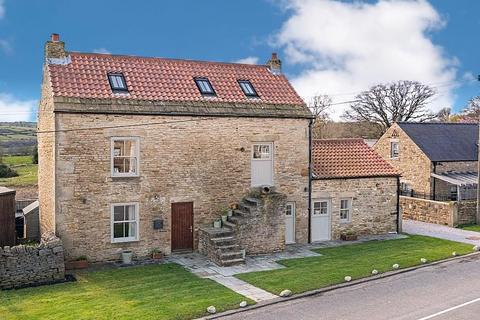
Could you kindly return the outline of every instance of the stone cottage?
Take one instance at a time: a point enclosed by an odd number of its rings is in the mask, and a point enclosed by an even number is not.
[[[40,226],[42,234],[52,230],[63,240],[67,261],[85,255],[92,261],[117,260],[122,250],[132,250],[137,257],[147,256],[150,250],[158,248],[166,254],[178,250],[195,250],[198,245],[198,231],[203,226],[211,226],[225,208],[245,197],[253,186],[272,186],[283,202],[275,213],[282,223],[266,224],[266,228],[278,228],[283,234],[275,239],[282,242],[275,247],[281,249],[285,242],[284,209],[294,215],[296,228],[289,242],[308,242],[309,150],[309,125],[312,115],[281,71],[281,62],[274,53],[266,65],[253,65],[90,53],[66,52],[64,44],[55,33],[46,44],[43,82],[38,121]],[[262,231],[250,237],[258,248],[266,241]]]
[[[382,234],[399,231],[399,224],[400,214],[398,204],[399,173],[361,139],[327,139],[313,141],[313,175],[312,190],[311,235],[312,241],[339,239],[342,234],[352,233],[356,235]]]
[[[393,124],[378,141],[373,148],[387,161],[401,173],[401,188],[402,194],[433,200],[450,200],[455,201],[459,199],[467,200],[476,198],[477,155],[478,125],[467,123],[418,123],[401,122]]]

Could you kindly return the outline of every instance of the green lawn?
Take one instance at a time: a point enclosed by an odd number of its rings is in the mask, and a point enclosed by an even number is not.
[[[77,320],[84,319],[189,319],[204,315],[208,306],[215,305],[218,311],[236,308],[242,300],[249,300],[209,279],[202,279],[175,264],[163,264],[102,271],[81,273],[77,278],[78,282],[9,291],[0,291],[0,320],[47,319]]]
[[[32,156],[6,156],[2,158],[3,163],[8,165],[16,171],[20,176],[9,178],[0,178],[0,185],[11,186],[27,186],[36,185],[38,181],[38,174],[37,169],[38,165],[32,163]]]
[[[357,279],[369,276],[372,270],[376,269],[381,272],[392,270],[392,265],[396,263],[402,268],[410,267],[421,263],[420,259],[425,257],[429,261],[441,260],[452,256],[453,250],[460,254],[472,253],[472,246],[440,239],[420,236],[409,236],[409,238],[385,241],[372,241],[361,244],[355,244],[315,250],[324,256],[296,259],[290,259],[279,262],[288,268],[270,271],[246,273],[236,277],[278,295],[283,289],[288,289],[295,293],[299,293],[324,287],[344,282],[344,277],[348,275],[353,279]]]
[[[457,227],[464,230],[480,232],[480,225],[474,224],[469,224],[467,225],[461,225]]]

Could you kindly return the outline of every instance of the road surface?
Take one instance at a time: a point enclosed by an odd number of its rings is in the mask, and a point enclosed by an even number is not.
[[[287,301],[277,304],[232,315],[220,319],[249,319],[276,320],[280,319],[345,320],[385,320],[460,320],[466,319],[473,320],[480,319],[480,254],[405,273],[341,289],[315,296]]]

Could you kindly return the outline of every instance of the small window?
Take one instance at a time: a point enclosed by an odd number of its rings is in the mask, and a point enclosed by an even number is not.
[[[453,201],[457,201],[458,199],[458,191],[457,186],[451,186],[450,189],[450,200]]]
[[[271,145],[269,144],[256,144],[254,145],[253,146],[253,152],[252,156],[254,160],[270,160],[271,158]]]
[[[112,160],[112,177],[130,177],[139,175],[139,139],[134,137],[126,137],[124,138],[121,137],[117,138],[112,138],[111,146],[112,152],[111,156]]]
[[[340,221],[343,222],[349,222],[351,219],[351,199],[341,199],[340,202]]]
[[[197,86],[202,95],[212,95],[212,96],[216,95],[216,94],[210,82],[207,78],[196,78],[194,79]]]
[[[292,203],[288,203],[286,204],[285,215],[288,216],[292,216],[294,212],[294,204]]]
[[[138,239],[139,216],[138,211],[138,204],[134,203],[130,203],[128,204],[116,204],[112,205],[111,230],[111,234],[112,242],[124,242],[137,241]]]
[[[391,142],[391,158],[394,159],[398,158],[399,156],[399,143],[397,142]]]
[[[250,81],[246,80],[239,80],[238,82],[242,90],[246,96],[253,97],[258,97],[258,95]]]
[[[125,79],[124,75],[121,73],[109,73],[108,76],[109,81],[111,88],[113,92],[128,92],[128,90]]]
[[[326,201],[315,201],[313,204],[313,215],[328,215],[328,202]]]

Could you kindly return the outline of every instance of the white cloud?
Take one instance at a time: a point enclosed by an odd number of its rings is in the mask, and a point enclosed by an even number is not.
[[[111,52],[105,48],[98,48],[93,50],[94,53],[105,54],[111,54]]]
[[[38,101],[34,100],[20,100],[16,98],[9,94],[0,93],[0,122],[25,121],[29,121],[32,119],[32,115],[36,113]]]
[[[0,0],[0,19],[2,19],[5,15],[5,7],[4,0]]]
[[[4,53],[9,54],[13,53],[13,48],[10,42],[4,39],[0,39],[0,51],[1,49]]]
[[[304,98],[318,94],[331,94],[335,102],[351,100],[355,94],[375,84],[385,82],[400,80],[414,80],[433,85],[441,84],[440,93],[430,106],[435,110],[452,105],[454,84],[458,62],[455,58],[446,57],[442,48],[434,44],[428,34],[445,26],[445,22],[434,8],[425,0],[401,0],[395,1],[381,0],[374,4],[328,0],[288,0],[281,3],[290,15],[275,38],[275,44],[283,47],[286,57],[285,62],[299,64],[303,71],[291,78],[293,85]],[[334,118],[338,118],[349,105],[337,105],[332,112]]]
[[[245,58],[244,58],[234,61],[235,63],[252,64],[258,64],[259,60],[259,58],[254,56],[250,56]]]

